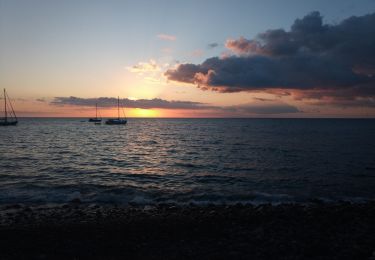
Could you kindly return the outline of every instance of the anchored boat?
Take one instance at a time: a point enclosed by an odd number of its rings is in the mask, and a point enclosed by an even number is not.
[[[102,118],[98,118],[98,114],[97,103],[96,104],[96,114],[95,118],[90,118],[89,121],[90,122],[100,123],[102,120]]]
[[[17,117],[14,110],[10,99],[8,95],[7,94],[6,89],[4,89],[4,117],[2,118],[0,118],[0,126],[12,126],[17,125],[18,121]]]
[[[118,96],[118,117],[116,118],[106,120],[105,124],[106,123],[108,125],[125,125],[127,122],[126,116],[125,115],[124,110],[122,110],[124,115],[124,117],[122,118],[120,118],[120,100]]]

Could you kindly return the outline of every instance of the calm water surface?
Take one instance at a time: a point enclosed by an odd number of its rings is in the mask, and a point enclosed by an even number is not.
[[[361,201],[375,198],[375,120],[321,119],[130,119],[127,126],[96,125],[77,119],[22,119],[17,127],[0,127],[0,203],[59,203],[78,198],[84,202],[136,204],[169,203],[221,203],[305,202],[313,198],[318,198],[332,201],[341,200]]]

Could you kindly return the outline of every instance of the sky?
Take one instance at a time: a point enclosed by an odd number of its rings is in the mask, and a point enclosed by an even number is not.
[[[88,117],[94,115],[96,102],[103,117],[115,116],[116,99],[119,95],[129,117],[375,117],[375,1],[371,0],[292,1],[264,0],[260,1],[222,0],[191,1],[175,0],[134,1],[96,0],[0,0],[0,88],[6,88],[12,100],[18,116],[65,117]]]

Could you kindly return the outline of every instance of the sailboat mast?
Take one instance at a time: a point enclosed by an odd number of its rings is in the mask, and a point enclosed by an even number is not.
[[[120,119],[119,106],[119,95],[118,98],[118,119]]]
[[[96,104],[96,120],[97,118],[97,102]]]
[[[4,87],[4,108],[5,116],[4,119],[6,123],[7,121],[7,104],[6,95],[6,91]]]

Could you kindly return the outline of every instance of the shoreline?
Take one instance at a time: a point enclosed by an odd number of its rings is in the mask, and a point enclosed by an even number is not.
[[[0,205],[0,259],[22,259],[26,258],[41,259],[147,259],[235,259],[375,259],[375,201],[363,203],[351,203],[347,202],[333,203],[288,204],[236,205],[178,206],[174,205],[140,206],[127,206],[84,204],[73,202],[68,204],[31,206],[18,204]]]

